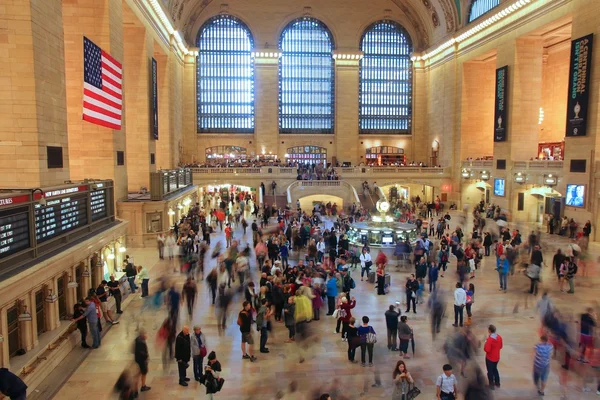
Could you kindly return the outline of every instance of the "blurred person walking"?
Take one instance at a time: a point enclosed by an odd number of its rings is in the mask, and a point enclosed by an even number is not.
[[[188,314],[191,321],[193,317],[194,306],[197,294],[197,286],[194,280],[190,277],[188,277],[185,282],[182,289],[182,301],[186,301]]]
[[[544,396],[544,392],[550,369],[550,361],[554,349],[553,345],[549,343],[548,338],[545,334],[540,337],[540,343],[536,344],[534,349],[535,349],[533,372],[533,378],[537,391],[540,396]]]
[[[146,385],[146,377],[148,373],[149,353],[146,341],[147,337],[145,330],[140,329],[139,333],[134,342],[134,360],[138,366],[140,372],[141,386],[140,391],[143,392],[147,391],[151,389],[150,387]],[[134,393],[137,393],[137,379],[134,385]]]

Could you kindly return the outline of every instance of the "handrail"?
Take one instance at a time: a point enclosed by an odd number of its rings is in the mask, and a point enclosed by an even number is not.
[[[378,186],[377,187],[377,191],[379,195],[380,199],[381,199],[387,202],[387,197],[384,192],[382,188]]]
[[[234,167],[230,168],[224,167],[204,167],[190,168],[192,173],[201,175],[208,174],[229,174],[250,175],[289,176],[287,177],[296,176],[296,168],[292,167],[284,167],[273,166],[269,167]],[[430,167],[408,166],[401,167],[389,166],[355,166],[353,167],[335,167],[336,172],[342,177],[350,175],[358,175],[384,173],[434,173],[438,174],[442,173],[449,172],[449,168],[441,167]]]
[[[345,181],[339,180],[297,180],[290,184],[287,189],[287,202],[291,207],[292,199],[291,190],[297,186],[308,187],[336,187],[345,186],[349,187],[352,191],[355,201],[360,204],[360,199],[356,190],[353,185]]]

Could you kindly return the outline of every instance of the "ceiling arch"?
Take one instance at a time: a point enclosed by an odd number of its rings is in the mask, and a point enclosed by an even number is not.
[[[359,3],[361,10],[367,14],[379,14],[391,9],[394,14],[400,11],[402,15],[410,24],[412,29],[419,36],[413,40],[416,48],[423,49],[451,34],[461,27],[461,15],[464,14],[461,9],[467,0],[374,0],[370,2],[364,2],[360,0],[328,0],[328,3],[338,3],[339,15],[330,15],[330,19],[342,18],[345,12],[344,8],[355,8]],[[277,2],[266,0],[228,0],[226,5],[223,0],[219,3],[212,0],[161,0],[165,10],[174,22],[176,28],[182,32],[191,45],[197,33],[192,31],[199,28],[198,20],[209,18],[202,15],[204,11],[213,13],[228,9],[234,12],[239,8],[248,7],[247,3],[255,3],[262,6],[260,10],[268,19],[273,13],[272,8],[285,8],[291,11],[295,9],[301,10],[305,7],[311,7],[316,12],[320,12],[323,3],[312,0],[308,0],[298,5],[292,5],[288,2],[281,0]]]

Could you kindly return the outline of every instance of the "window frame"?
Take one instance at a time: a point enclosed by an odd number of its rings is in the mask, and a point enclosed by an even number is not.
[[[196,115],[197,120],[196,123],[197,134],[227,133],[232,134],[254,134],[256,125],[255,92],[255,67],[254,58],[252,54],[255,44],[254,36],[248,25],[238,18],[229,14],[220,14],[212,17],[205,21],[198,31],[195,44],[198,48],[198,54],[196,57]],[[210,128],[201,126],[202,117],[200,96],[199,96],[201,81],[200,77],[201,67],[200,59],[202,55],[200,43],[202,36],[209,27],[217,21],[223,19],[228,19],[233,21],[241,27],[246,32],[250,47],[247,52],[250,62],[250,76],[249,80],[250,86],[250,103],[241,103],[227,102],[221,104],[226,104],[229,109],[236,106],[244,107],[249,105],[251,109],[250,114],[243,113],[241,114],[232,113],[220,114],[214,114],[215,118],[251,118],[251,128],[235,127],[230,127]],[[246,53],[246,50],[227,50],[220,53],[226,56],[232,54],[224,52],[234,52]],[[229,78],[230,83],[235,79]],[[236,68],[242,64],[235,64]],[[212,90],[214,94],[218,90]],[[244,83],[247,78],[243,78]]]
[[[278,48],[281,52],[281,57],[279,58],[278,73],[279,97],[278,101],[279,105],[278,126],[278,130],[280,134],[335,134],[335,111],[335,61],[333,57],[333,53],[335,49],[335,40],[331,31],[325,23],[313,17],[304,16],[290,21],[281,32],[278,41]],[[331,124],[331,128],[324,128],[289,127],[283,128],[283,122],[284,118],[295,118],[301,126],[303,121],[307,121],[308,118],[297,119],[301,112],[285,114],[283,112],[284,107],[283,100],[284,95],[283,86],[283,61],[287,52],[283,50],[283,44],[285,35],[293,28],[294,24],[303,21],[309,21],[317,24],[328,37],[331,46],[330,55],[330,64],[331,72],[329,80],[330,84],[330,104],[328,105],[331,109],[331,113],[329,119]],[[289,53],[299,53],[300,56],[310,54],[309,52],[290,51]],[[309,103],[297,103],[296,107],[302,107]],[[296,80],[290,81],[297,83],[299,78],[291,78]],[[313,54],[324,54],[326,53],[315,53]],[[316,114],[307,114],[310,115],[318,115]]]
[[[358,88],[359,92],[358,101],[358,130],[361,135],[379,134],[390,135],[412,135],[412,125],[413,113],[412,115],[414,85],[413,74],[413,63],[411,59],[411,55],[414,50],[413,40],[407,30],[399,23],[393,20],[383,19],[372,23],[364,30],[359,43],[359,49],[363,52],[363,56],[359,63],[359,79]],[[388,105],[388,110],[393,110],[398,107],[407,107],[409,115],[405,118],[389,118],[390,121],[398,121],[407,120],[407,129],[389,128],[390,129],[369,128],[362,128],[363,119],[371,119],[385,117],[386,115],[379,114],[374,116],[372,115],[363,115],[363,75],[365,71],[364,63],[365,58],[369,57],[365,51],[364,45],[365,39],[371,31],[381,24],[389,24],[394,26],[401,35],[403,35],[408,45],[408,52],[405,54],[399,54],[400,59],[406,58],[409,66],[408,71],[408,83],[409,87],[407,104],[396,104]],[[385,104],[379,103],[380,104],[368,103],[366,104],[381,107]]]
[[[482,1],[480,0],[471,0],[468,11],[467,16],[467,24],[469,24],[475,21],[499,6],[501,4],[501,0],[497,0],[498,4],[494,5],[490,8],[476,17],[472,19],[471,20],[471,15],[473,10],[473,6],[479,1]],[[493,1],[495,0],[490,0]]]

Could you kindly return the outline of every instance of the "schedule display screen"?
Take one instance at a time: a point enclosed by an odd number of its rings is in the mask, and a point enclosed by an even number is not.
[[[36,239],[38,243],[42,243],[57,236],[87,224],[87,194],[80,194],[56,199],[48,199],[45,207],[37,205],[35,209],[35,217]]]
[[[103,218],[107,216],[106,194],[106,190],[98,190],[91,193],[90,197],[91,199],[91,205],[92,221],[95,221],[99,219]]]
[[[0,259],[22,250],[27,249],[30,245],[29,215],[27,207],[24,207],[16,209],[8,210],[4,212],[0,212]]]

